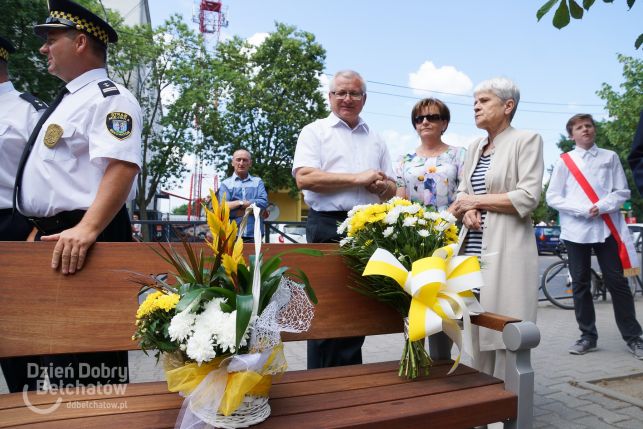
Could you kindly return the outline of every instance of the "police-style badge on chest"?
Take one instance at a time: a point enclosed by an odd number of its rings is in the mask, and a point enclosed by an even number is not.
[[[123,140],[127,138],[131,135],[133,126],[132,122],[132,118],[129,114],[122,112],[110,112],[106,117],[106,125],[109,132],[118,139]]]
[[[60,125],[51,123],[47,128],[44,137],[44,142],[45,146],[51,149],[54,148],[59,141],[63,134],[63,129]]]

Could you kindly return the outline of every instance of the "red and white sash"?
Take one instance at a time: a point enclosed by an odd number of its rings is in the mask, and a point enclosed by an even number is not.
[[[639,271],[637,254],[633,245],[631,236],[628,230],[622,214],[618,212],[606,213],[600,215],[608,227],[618,246],[618,251],[625,276],[631,276],[638,275]],[[569,153],[563,153],[561,158],[569,170],[589,199],[594,205],[600,199],[576,163],[572,158]]]

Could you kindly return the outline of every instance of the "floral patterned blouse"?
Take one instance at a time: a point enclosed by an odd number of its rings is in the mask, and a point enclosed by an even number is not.
[[[458,186],[463,177],[463,166],[466,152],[466,148],[449,146],[447,150],[436,157],[426,157],[418,156],[415,152],[404,155],[394,164],[394,170],[396,174],[396,183],[398,187],[404,187],[406,191],[406,198],[415,202],[434,207],[439,211],[447,209],[454,200]]]

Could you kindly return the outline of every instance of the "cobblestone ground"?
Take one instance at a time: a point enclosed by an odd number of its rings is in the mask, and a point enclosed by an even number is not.
[[[566,349],[577,339],[578,333],[573,311],[562,310],[545,303],[540,304],[538,314],[538,325],[541,331],[541,344],[532,352],[532,363],[536,372],[534,415],[534,428],[643,428],[643,409],[626,401],[613,398],[577,385],[576,383],[643,373],[643,362],[633,358],[620,337],[615,324],[610,300],[596,304],[599,338],[597,351],[581,356],[570,355]],[[364,347],[364,362],[374,362],[399,359],[402,346],[402,335],[384,335],[367,338]],[[130,373],[132,382],[163,380],[162,370],[155,363],[154,358],[145,356],[142,352],[130,352]],[[286,343],[286,356],[291,370],[304,369],[306,362],[306,346],[304,342]],[[643,298],[638,296],[636,302],[639,321],[643,321]],[[0,393],[7,393],[3,376],[0,380]]]

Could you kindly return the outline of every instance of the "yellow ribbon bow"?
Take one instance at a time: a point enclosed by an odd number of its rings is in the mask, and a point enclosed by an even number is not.
[[[413,262],[411,272],[407,271],[403,265],[388,251],[380,248],[376,250],[369,260],[362,275],[383,275],[394,279],[412,298],[408,319],[408,333],[410,341],[417,341],[443,330],[458,347],[459,353],[449,373],[454,371],[460,360],[462,349],[462,335],[455,320],[462,318],[468,354],[472,352],[470,314],[475,314],[483,311],[470,289],[482,287],[483,283],[478,258],[470,256],[453,256],[457,245],[454,244],[437,249],[431,256]]]

